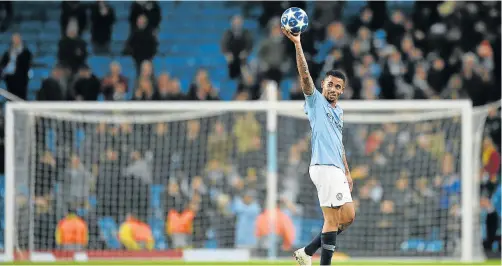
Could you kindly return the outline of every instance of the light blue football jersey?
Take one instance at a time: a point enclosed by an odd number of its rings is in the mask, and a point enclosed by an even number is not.
[[[343,160],[343,149],[344,149],[342,140],[343,124],[343,111],[338,103],[334,109],[323,95],[315,88],[312,95],[305,95],[305,103],[304,110],[308,117],[310,123],[312,134],[311,140],[312,152],[310,165],[333,165],[345,171]]]

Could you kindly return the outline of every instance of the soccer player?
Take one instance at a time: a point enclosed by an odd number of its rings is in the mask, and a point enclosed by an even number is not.
[[[351,196],[352,186],[352,180],[346,158],[342,140],[343,122],[343,111],[337,103],[340,95],[344,92],[347,80],[342,72],[335,70],[328,71],[321,84],[322,94],[316,89],[310,75],[305,57],[301,46],[300,35],[294,35],[283,28],[283,33],[295,44],[297,67],[300,75],[301,85],[306,101],[304,108],[309,120],[312,132],[311,144],[312,148],[312,153],[309,173],[312,181],[316,187],[324,218],[322,232],[307,246],[294,252],[294,257],[300,265],[311,265],[311,257],[322,246],[320,265],[331,265],[331,261],[336,245],[336,236],[344,230],[354,221],[355,211]]]

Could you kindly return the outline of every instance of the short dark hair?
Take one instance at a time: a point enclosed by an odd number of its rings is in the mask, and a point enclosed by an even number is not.
[[[345,88],[347,85],[347,79],[346,74],[339,70],[331,70],[327,72],[326,71],[325,78],[331,76],[342,79],[344,82]]]

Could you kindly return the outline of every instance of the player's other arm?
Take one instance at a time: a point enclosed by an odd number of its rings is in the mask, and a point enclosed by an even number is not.
[[[297,66],[301,82],[301,86],[304,94],[307,95],[312,95],[314,91],[314,83],[309,72],[308,66],[302,47],[300,39],[300,35],[294,35],[287,31],[286,29],[282,28],[283,33],[293,42],[295,46],[296,58]]]
[[[346,157],[345,149],[343,146],[343,161],[345,170],[345,174],[347,178],[347,180],[349,184],[350,191],[352,191],[353,183],[351,176],[350,171]]]

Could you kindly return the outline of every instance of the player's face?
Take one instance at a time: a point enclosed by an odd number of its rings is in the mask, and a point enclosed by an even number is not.
[[[343,93],[344,87],[344,81],[340,78],[335,77],[331,76],[327,76],[322,82],[322,93],[327,100],[328,102],[333,103],[337,101],[342,93]]]

